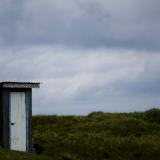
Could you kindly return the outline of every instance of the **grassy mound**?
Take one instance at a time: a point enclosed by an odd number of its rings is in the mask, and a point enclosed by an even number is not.
[[[160,159],[160,109],[152,109],[142,113],[112,113],[94,112],[86,116],[55,116],[57,115],[49,116],[33,116],[33,143],[37,146],[35,153],[8,152],[0,149],[0,159],[6,160],[23,159],[42,159],[65,160],[156,160]]]

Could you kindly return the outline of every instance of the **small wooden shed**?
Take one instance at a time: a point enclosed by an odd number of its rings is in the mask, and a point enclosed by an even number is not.
[[[0,145],[5,148],[7,149],[21,151],[28,151],[28,152],[32,150],[32,144],[31,129],[32,109],[32,88],[38,88],[40,87],[40,83],[34,82],[36,83],[30,82],[1,82],[0,85]]]

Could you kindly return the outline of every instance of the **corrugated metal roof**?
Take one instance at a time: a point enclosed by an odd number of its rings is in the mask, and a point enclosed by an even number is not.
[[[28,83],[26,84],[39,83],[40,84],[42,82],[29,81],[23,82],[25,81],[4,81],[0,83],[26,83],[24,84]]]
[[[39,88],[41,83],[39,82],[24,82],[10,81],[3,81],[5,82],[1,82],[0,85],[4,88]]]

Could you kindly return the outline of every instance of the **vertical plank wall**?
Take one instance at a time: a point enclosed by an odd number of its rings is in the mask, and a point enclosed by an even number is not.
[[[8,89],[10,88],[2,89],[0,88],[0,124],[0,145],[7,149],[11,149],[11,120],[10,122],[11,118],[10,112],[11,110],[10,106],[11,104],[11,92],[25,92],[26,113],[26,151],[30,152],[32,149],[32,139],[31,135],[32,127],[32,90],[31,88],[25,89]]]
[[[26,151],[27,139],[27,125],[26,120],[27,122],[26,105],[26,101],[25,92],[11,92],[10,103],[10,137],[10,144],[11,150],[24,151]]]

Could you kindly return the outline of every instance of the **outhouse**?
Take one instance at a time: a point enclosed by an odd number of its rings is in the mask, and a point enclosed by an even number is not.
[[[0,85],[0,145],[5,148],[7,149],[21,151],[26,151],[28,152],[32,150],[32,143],[31,130],[32,110],[32,88],[38,88],[40,87],[40,83],[34,82],[1,82]]]

